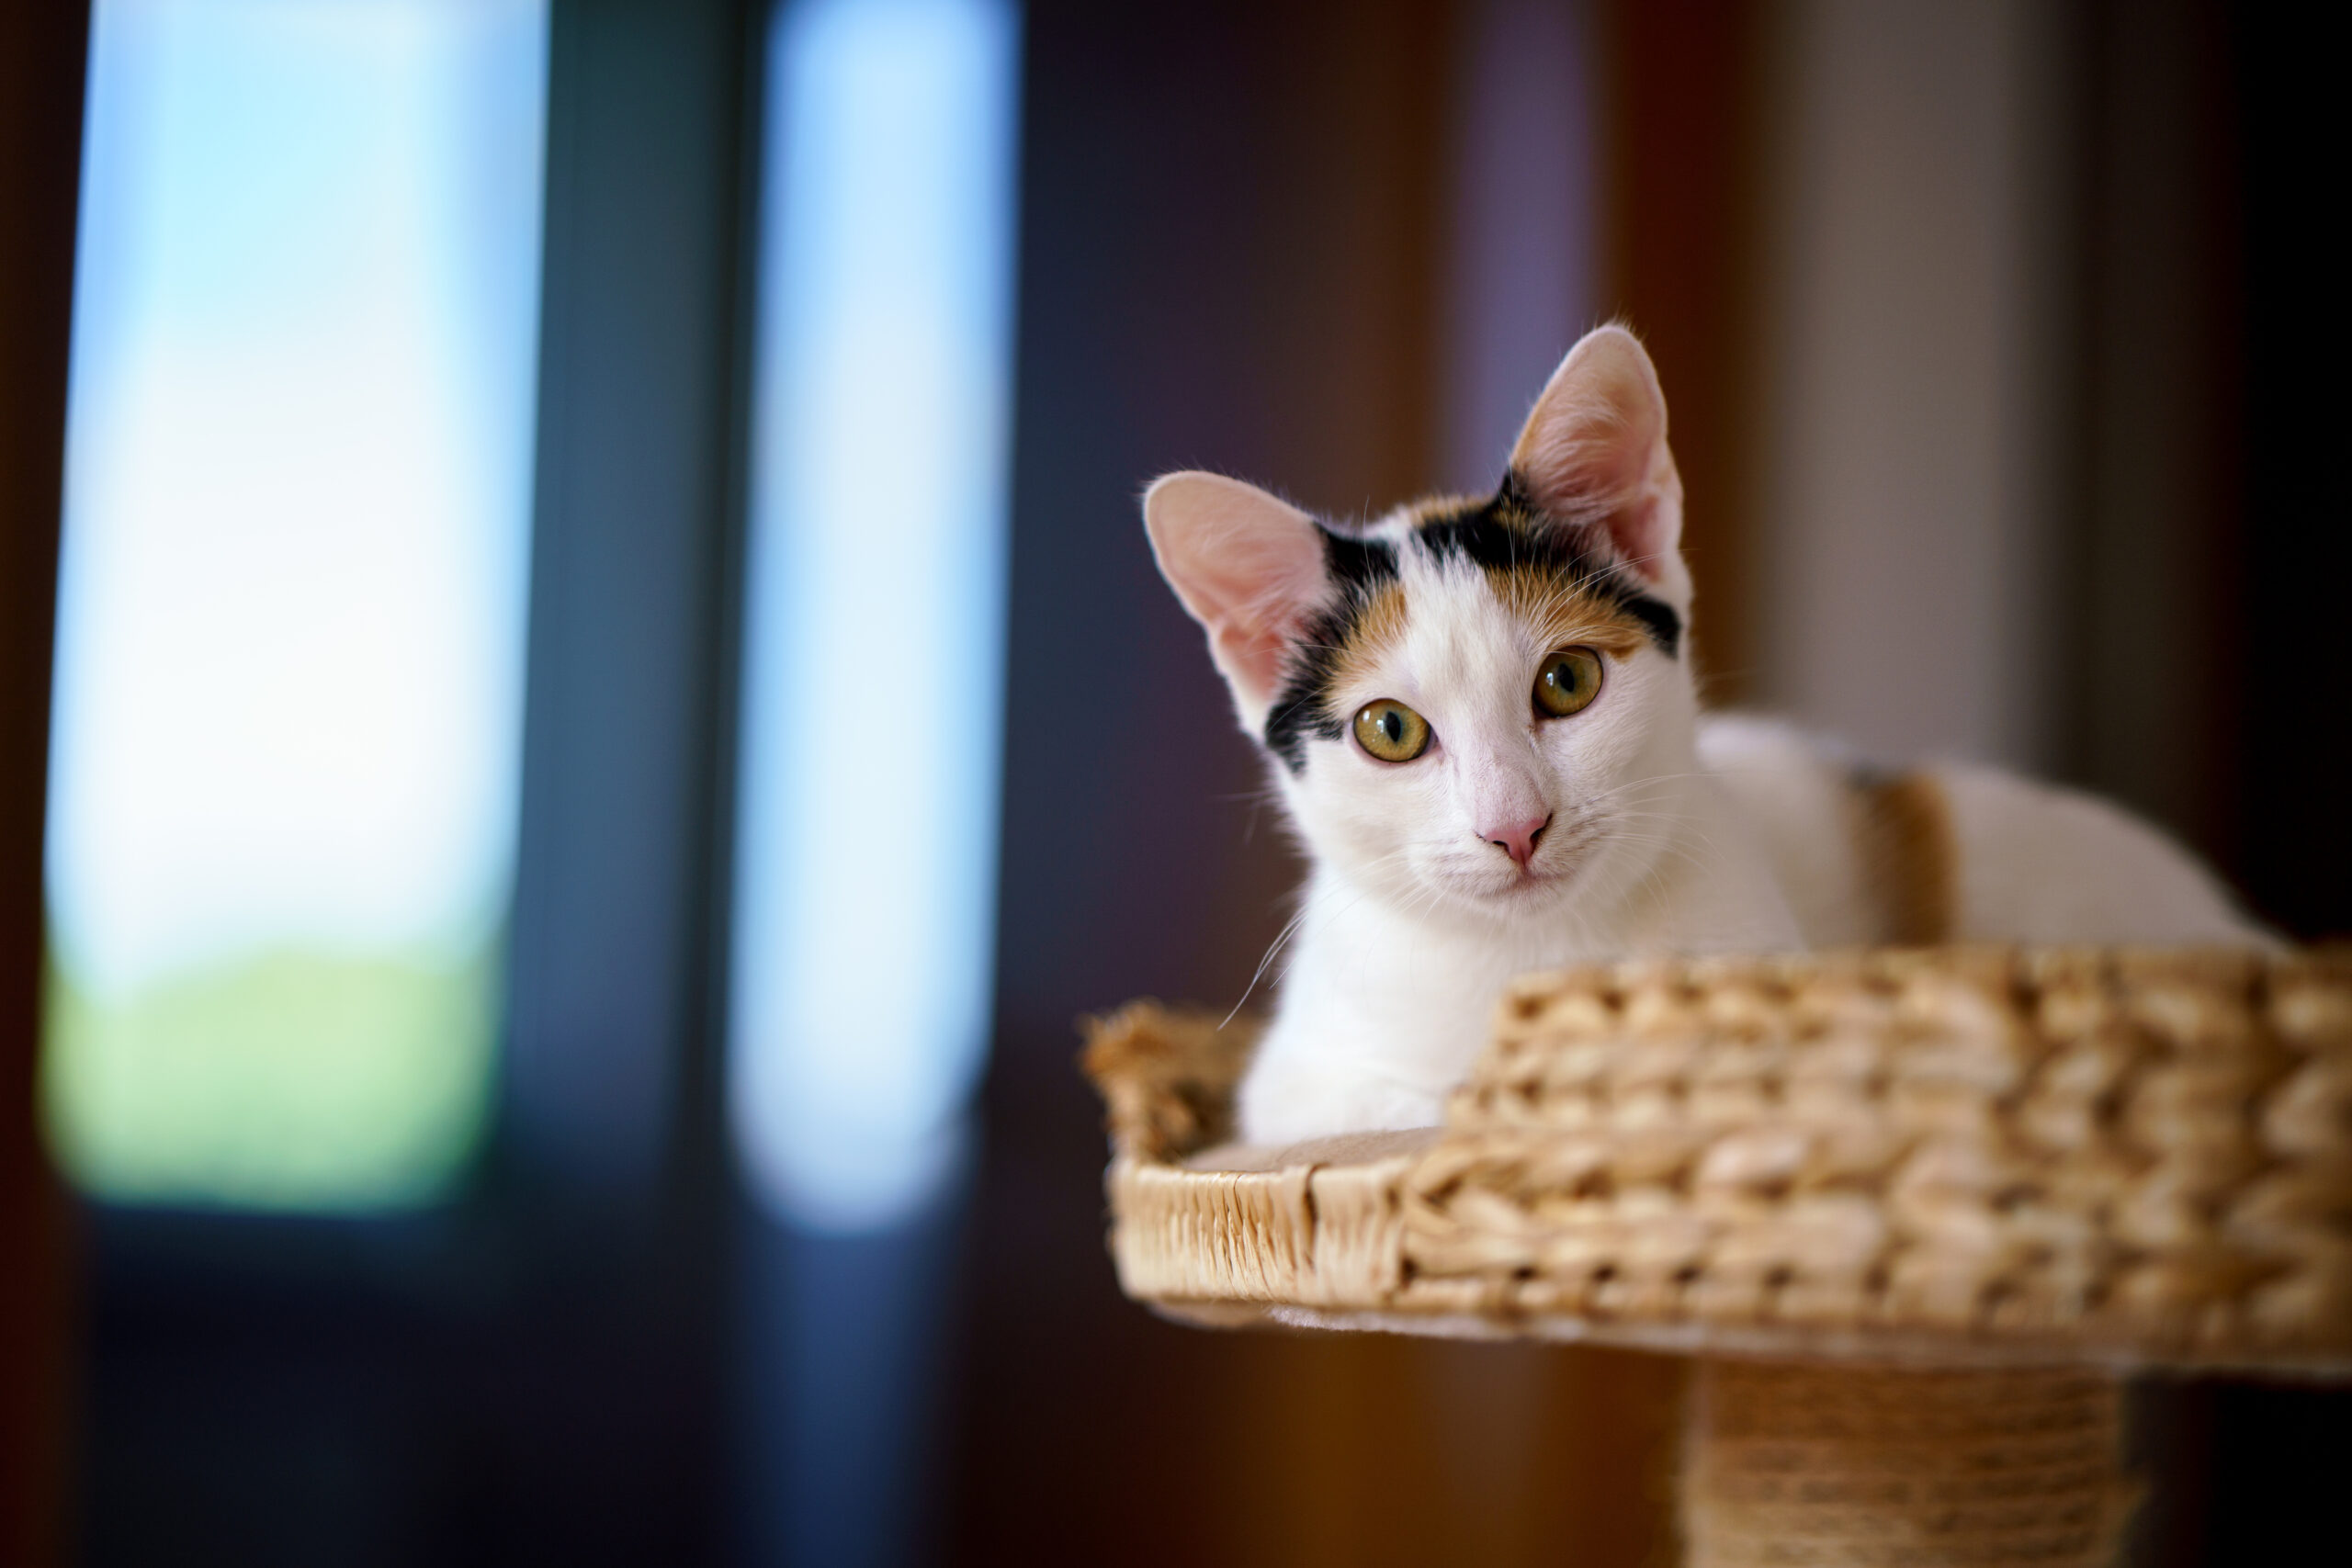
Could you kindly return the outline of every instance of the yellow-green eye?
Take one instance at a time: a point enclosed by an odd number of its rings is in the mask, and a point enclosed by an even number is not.
[[[1589,649],[1577,648],[1553,653],[1540,665],[1533,689],[1533,701],[1538,713],[1547,716],[1565,716],[1581,710],[1596,697],[1601,686],[1602,668],[1600,656]]]
[[[1405,762],[1415,759],[1426,750],[1431,735],[1427,722],[1412,709],[1394,701],[1379,700],[1363,706],[1355,716],[1353,727],[1358,742],[1374,758],[1390,762]]]

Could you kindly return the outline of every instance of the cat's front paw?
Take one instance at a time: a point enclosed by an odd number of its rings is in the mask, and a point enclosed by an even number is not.
[[[1349,1133],[1436,1126],[1442,1119],[1444,1095],[1417,1089],[1368,1069],[1339,1063],[1277,1061],[1260,1062],[1245,1077],[1238,1094],[1239,1130],[1245,1143],[1276,1146]]]

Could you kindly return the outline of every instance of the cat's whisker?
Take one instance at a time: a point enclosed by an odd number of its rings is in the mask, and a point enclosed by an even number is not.
[[[1286,923],[1261,957],[1242,994],[1217,1026],[1220,1032],[1230,1024],[1246,1004],[1267,970],[1301,926],[1305,918],[1303,913]]]

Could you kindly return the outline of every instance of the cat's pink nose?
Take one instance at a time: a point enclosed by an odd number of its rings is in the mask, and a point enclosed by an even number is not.
[[[1510,825],[1482,829],[1481,836],[1495,846],[1505,851],[1523,871],[1528,867],[1539,840],[1551,823],[1552,816],[1548,814]]]

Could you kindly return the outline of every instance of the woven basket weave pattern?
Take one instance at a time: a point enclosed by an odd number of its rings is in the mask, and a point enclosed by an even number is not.
[[[1657,961],[1528,978],[1504,999],[1496,1041],[1452,1103],[1442,1136],[1408,1156],[1227,1172],[1188,1171],[1170,1163],[1218,1136],[1246,1045],[1201,1021],[1136,1009],[1099,1026],[1091,1062],[1113,1103],[1114,1247],[1130,1292],[1174,1305],[1250,1302],[1525,1325],[1547,1321],[1608,1338],[1613,1326],[1679,1331],[1685,1343],[1803,1349],[1808,1337],[1931,1336],[1936,1342],[2219,1363],[2326,1366],[2352,1346],[2352,953],[2278,956],[2063,950],[1928,950],[1798,959]]]
[[[1464,1281],[1479,1309],[1857,1327],[1887,1323],[1999,1334],[2119,1336],[2148,1347],[2341,1347],[2352,1324],[2352,1167],[2346,1160],[2352,1086],[2352,976],[2341,958],[2264,964],[2241,954],[1889,953],[1843,962],[1655,964],[1532,982],[1507,998],[1499,1038],[1450,1111],[1448,1138],[1405,1181],[1405,1257],[1418,1284]]]

